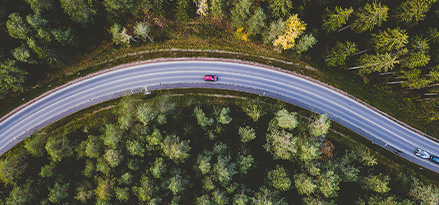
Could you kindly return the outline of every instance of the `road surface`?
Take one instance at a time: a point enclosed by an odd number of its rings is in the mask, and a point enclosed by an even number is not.
[[[202,88],[217,88],[235,90],[253,93],[282,100],[321,114],[328,113],[329,118],[367,138],[373,142],[419,165],[439,173],[439,165],[428,160],[419,158],[414,155],[414,151],[419,147],[424,149],[435,155],[439,155],[439,142],[427,137],[423,134],[391,118],[385,114],[352,97],[345,93],[315,80],[289,72],[282,71],[271,67],[239,61],[212,59],[159,59],[121,66],[76,80],[46,93],[34,100],[18,108],[0,120],[0,154],[4,153],[13,146],[34,132],[64,117],[87,107],[122,96],[124,93],[142,89],[152,90],[195,87]],[[203,78],[205,74],[217,75],[219,80],[215,82],[205,82]]]

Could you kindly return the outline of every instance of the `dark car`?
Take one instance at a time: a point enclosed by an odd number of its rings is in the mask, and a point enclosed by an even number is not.
[[[217,79],[218,79],[216,75],[205,75],[204,78],[205,81],[217,81]]]
[[[439,157],[435,156],[431,156],[430,159],[432,161],[439,164]]]

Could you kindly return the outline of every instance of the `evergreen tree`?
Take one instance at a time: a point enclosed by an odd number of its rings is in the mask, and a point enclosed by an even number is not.
[[[390,177],[386,175],[378,174],[380,175],[370,175],[366,177],[365,177],[361,180],[363,189],[370,190],[379,193],[385,193],[389,191],[390,191],[390,187],[388,187],[389,181],[390,181]]]
[[[318,42],[316,38],[311,34],[305,34],[307,35],[302,35],[299,39],[295,47],[297,53],[299,54],[305,52],[309,49],[313,47],[313,45],[314,45]]]
[[[265,22],[266,16],[263,9],[260,7],[258,7],[255,11],[251,18],[248,20],[247,24],[249,28],[249,32],[255,35],[258,34],[262,33],[263,29],[266,27]]]
[[[292,8],[293,3],[289,0],[269,0],[268,3],[272,16],[275,19],[282,19],[290,15],[290,10],[292,10],[293,6]]]
[[[369,74],[373,72],[386,72],[393,69],[395,65],[399,63],[398,56],[385,52],[387,53],[374,55],[369,54],[365,54],[360,57],[358,61],[358,63],[361,68],[360,72]]]
[[[44,153],[46,142],[47,144],[47,135],[39,133],[37,133],[28,138],[25,142],[24,146],[28,152],[34,156],[39,158],[43,156],[45,152]]]
[[[312,178],[303,173],[299,174],[296,174],[294,177],[294,183],[298,193],[302,195],[306,195],[308,196],[314,193],[317,187],[317,185],[313,182]]]
[[[71,144],[70,145],[70,140],[65,136],[50,136],[48,140],[45,147],[48,153],[51,157],[54,162],[59,162],[64,158],[70,157],[73,153],[73,148]]]
[[[263,43],[267,45],[272,45],[277,38],[281,35],[282,35],[285,29],[285,22],[281,19],[279,19],[275,21],[271,21],[269,29],[265,30],[267,31],[263,33]]]
[[[37,203],[34,201],[36,197],[37,199],[37,192],[35,184],[33,181],[28,179],[26,182],[20,185],[14,186],[12,190],[9,192],[9,196],[6,199],[6,205],[27,204]]]
[[[286,109],[282,109],[277,111],[275,117],[277,124],[280,128],[291,130],[297,127],[298,125],[298,121],[296,115],[298,114],[294,112],[289,113]]]
[[[387,20],[388,16],[388,12],[389,8],[385,5],[381,5],[381,3],[374,2],[371,4],[367,3],[364,7],[360,8],[358,12],[354,14],[356,18],[356,19],[352,25],[352,29],[357,33],[361,33],[367,30],[371,31],[375,26],[380,26],[383,22]]]
[[[399,28],[392,29],[388,28],[388,29],[384,31],[380,31],[376,34],[372,34],[372,43],[377,51],[379,52],[383,52],[398,51],[403,48],[405,47],[408,42],[408,36],[405,30],[403,30]]]
[[[326,65],[334,67],[346,65],[346,62],[349,58],[351,56],[358,51],[354,42],[347,41],[344,43],[337,41],[336,45],[330,49],[328,53],[327,54],[327,59],[325,59]]]
[[[14,38],[23,40],[27,39],[28,36],[31,31],[28,25],[28,24],[25,23],[19,13],[15,12],[17,13],[12,13],[9,15],[9,19],[6,23],[7,28],[10,36]]]
[[[431,6],[431,4],[435,2],[437,0],[406,0],[397,8],[397,12],[395,16],[395,17],[398,21],[406,24],[412,26],[416,25],[420,22],[418,21],[423,21],[425,17]]]
[[[241,138],[241,141],[244,143],[246,143],[256,138],[255,130],[252,128],[248,126],[244,127],[240,127],[238,133]]]
[[[313,122],[309,125],[310,130],[310,134],[314,136],[322,136],[328,133],[328,131],[330,127],[331,122],[329,119],[327,114],[323,114],[316,118],[315,118]]]
[[[272,154],[274,159],[276,159],[293,160],[295,156],[298,149],[298,142],[297,138],[293,137],[292,134],[287,132],[283,130],[274,130],[272,131],[266,135],[266,143],[264,146],[266,150]]]
[[[323,20],[323,26],[322,24],[323,29],[327,31],[328,32],[336,31],[337,29],[341,28],[344,23],[345,25],[347,21],[350,16],[354,11],[352,7],[344,9],[340,7],[336,6],[334,10],[335,11],[332,11],[327,8],[326,9],[326,13],[322,16]]]
[[[26,1],[30,6],[32,10],[36,13],[43,13],[53,8],[53,0],[26,0]]]
[[[173,161],[176,163],[184,162],[187,157],[189,157],[189,152],[191,148],[189,145],[190,140],[180,141],[179,137],[178,137],[174,135],[170,135],[165,138],[162,143],[161,146],[164,156],[168,157]]]
[[[68,197],[68,193],[70,186],[70,184],[68,183],[63,183],[55,182],[53,188],[48,187],[49,191],[48,200],[53,203],[59,203],[64,199]]]
[[[247,21],[250,17],[251,13],[250,8],[252,7],[253,3],[251,0],[237,0],[235,4],[235,5],[231,11],[231,19],[233,24],[237,27],[243,27],[246,25]]]
[[[90,21],[94,21],[93,20],[92,16],[97,12],[93,9],[92,10],[92,5],[90,5],[92,1],[82,0],[60,0],[61,4],[61,6],[64,10],[65,13],[68,14],[73,21],[84,25],[88,24]]]
[[[337,175],[332,171],[327,171],[327,172],[321,175],[318,179],[317,184],[319,192],[325,197],[328,198],[336,197],[337,196],[337,192],[340,188],[339,189],[339,184],[341,180],[338,175]]]

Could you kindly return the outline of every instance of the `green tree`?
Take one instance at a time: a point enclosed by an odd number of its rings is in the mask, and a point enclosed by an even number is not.
[[[224,7],[225,9],[225,4],[224,0],[211,0],[210,13],[214,19],[221,19],[225,17],[225,12]]]
[[[324,197],[329,198],[335,197],[337,196],[337,192],[340,188],[339,189],[339,184],[341,180],[338,175],[337,175],[332,171],[328,171],[324,174],[323,174],[318,178],[317,183],[318,189],[321,194],[323,194]]]
[[[134,176],[130,173],[132,172],[127,171],[129,172],[125,172],[118,181],[119,184],[124,185],[130,185],[133,181]]]
[[[388,17],[388,12],[389,8],[385,5],[381,5],[381,3],[374,2],[371,4],[367,3],[364,7],[360,8],[358,12],[354,13],[354,15],[356,19],[352,25],[352,29],[357,33],[361,33],[367,30],[371,31],[375,26],[381,26],[382,22],[386,21]]]
[[[299,123],[296,116],[298,114],[294,112],[289,113],[285,108],[281,110],[276,111],[275,117],[277,124],[280,128],[292,130],[297,127],[297,126]]]
[[[114,182],[114,180],[111,180],[107,178],[103,178],[99,177],[97,179],[97,184],[98,184],[95,190],[94,191],[97,198],[98,199],[105,200],[109,201],[112,197],[112,193]]]
[[[373,72],[386,72],[393,69],[395,65],[395,64],[399,64],[400,60],[398,60],[398,55],[394,55],[386,52],[387,53],[374,55],[369,54],[365,54],[360,57],[358,61],[358,63],[360,67],[361,68],[360,73],[364,73],[369,74]]]
[[[12,190],[9,192],[9,196],[6,199],[6,205],[27,204],[29,204],[36,203],[32,201],[38,196],[35,184],[33,181],[28,179],[26,182],[20,185],[14,186]]]
[[[159,179],[165,172],[166,174],[166,163],[165,163],[163,158],[159,157],[160,158],[156,158],[154,163],[151,165],[150,170],[151,173],[153,177]]]
[[[281,166],[277,165],[275,169],[268,172],[268,177],[270,181],[272,186],[281,191],[286,191],[290,189],[291,187],[291,181],[283,166]]]
[[[419,21],[423,21],[425,17],[431,6],[431,4],[435,2],[437,0],[406,0],[398,7],[396,13],[395,17],[398,21],[406,24],[410,26],[412,26],[417,25]]]
[[[329,131],[331,121],[329,119],[327,114],[323,114],[316,118],[315,118],[313,122],[309,125],[310,130],[310,134],[314,136],[322,136],[328,133],[328,129]]]
[[[250,8],[253,6],[253,1],[249,0],[237,0],[232,10],[231,11],[231,19],[233,23],[236,27],[243,27],[245,26],[248,19],[250,18],[251,14]]]
[[[85,25],[89,23],[91,21],[93,21],[93,15],[97,12],[91,7],[94,5],[91,5],[92,1],[82,0],[60,0],[61,4],[61,6],[66,14],[68,14],[73,21]]]
[[[105,127],[105,133],[102,137],[104,144],[105,145],[110,148],[115,149],[119,146],[119,143],[122,137],[122,133],[120,129],[114,124],[106,124]]]
[[[146,126],[148,125],[156,118],[157,114],[153,109],[150,103],[143,103],[137,107],[137,110],[136,115],[140,122],[141,122]]]
[[[203,129],[207,127],[205,126],[211,126],[214,121],[214,119],[206,117],[205,114],[202,109],[198,106],[194,108],[194,114],[198,122],[198,123]]]
[[[289,0],[269,0],[268,2],[272,17],[275,19],[282,19],[290,15],[290,10],[292,10],[293,6],[292,8],[293,3]]]
[[[422,204],[437,204],[439,200],[439,188],[435,187],[431,185],[425,185],[417,179],[414,179],[412,183],[411,182],[411,187],[409,193],[409,194]]]
[[[206,156],[202,154],[199,154],[197,160],[196,164],[194,168],[196,169],[194,170],[200,170],[203,175],[205,175],[209,173],[211,168],[211,163],[210,165],[211,157],[212,156]]]
[[[337,41],[335,46],[330,49],[327,54],[327,58],[325,59],[326,65],[334,67],[346,65],[346,62],[349,58],[351,56],[357,52],[358,50],[355,43],[353,42],[347,41],[343,43],[338,41]]]
[[[274,130],[272,131],[266,135],[266,143],[264,146],[266,150],[272,154],[274,159],[277,159],[292,160],[295,156],[298,149],[298,142],[297,138],[293,137],[292,134],[287,132],[283,130]]]
[[[303,173],[299,174],[296,174],[294,177],[295,186],[299,194],[304,195],[304,194],[308,196],[314,193],[317,187],[312,178]]]
[[[46,134],[38,133],[33,135],[26,140],[25,139],[24,146],[27,151],[35,157],[39,158],[43,156],[45,152],[44,153],[46,142],[47,144],[47,136]]]
[[[263,9],[260,7],[258,7],[248,21],[247,24],[249,28],[249,32],[255,35],[258,34],[262,33],[263,29],[266,27],[265,22],[266,16]]]
[[[23,150],[19,150],[19,151],[8,153],[5,158],[0,160],[0,178],[4,183],[9,184],[13,183],[18,179],[19,179],[23,172],[24,172],[28,165],[29,164],[25,161],[28,156],[27,155]]]
[[[105,152],[104,156],[103,156],[104,158],[107,162],[109,166],[113,168],[117,166],[118,166],[123,159],[123,157],[122,153],[118,150],[111,149],[107,149]]]
[[[203,186],[204,190],[209,191],[211,191],[215,189],[216,187],[213,180],[212,181],[212,177],[205,177],[203,180]]]
[[[410,52],[408,55],[401,60],[401,67],[406,68],[412,69],[420,67],[426,66],[430,60],[430,56],[427,54],[423,52]]]
[[[297,14],[294,14],[289,17],[285,23],[285,29],[283,34],[279,36],[278,37],[277,39],[273,41],[273,45],[276,47],[280,47],[284,50],[292,48],[295,46],[295,40],[300,37],[305,30],[306,28],[306,23],[302,21],[299,19]]]
[[[70,157],[73,153],[73,148],[69,140],[66,136],[50,136],[47,142],[45,147],[48,153],[51,157],[54,162],[59,162],[64,158]]]
[[[265,113],[263,109],[263,107],[264,103],[258,98],[256,99],[247,100],[245,104],[242,107],[243,111],[255,122],[257,122],[261,116],[263,116]]]
[[[248,203],[250,199],[244,192],[244,191],[240,192],[239,192],[234,195],[233,200],[233,204],[236,205],[244,205]]]
[[[55,162],[51,161],[50,163],[42,166],[41,169],[40,173],[38,174],[42,177],[49,177],[53,176],[54,172],[54,168],[55,169],[57,164]]]
[[[239,164],[240,172],[243,174],[247,174],[247,170],[250,169],[254,162],[254,158],[250,155],[239,154],[237,159]]]
[[[189,152],[191,148],[189,145],[190,140],[188,140],[180,141],[179,137],[178,137],[174,135],[171,135],[166,137],[163,141],[161,145],[161,147],[163,151],[163,155],[170,158],[170,159],[176,163],[184,162],[187,157],[189,157]]]
[[[390,187],[388,186],[390,179],[390,177],[386,175],[382,175],[381,173],[378,175],[371,175],[364,177],[361,181],[361,182],[363,189],[370,190],[379,193],[385,193],[389,191],[390,191]]]
[[[404,80],[404,82],[402,82],[402,86],[405,87],[416,88],[420,88],[426,86],[432,82],[431,80],[421,76],[421,70],[417,68],[413,69],[405,70],[402,70],[400,75],[397,76]]]
[[[227,184],[228,186],[232,180],[232,177],[237,173],[236,168],[236,164],[232,162],[230,156],[218,156],[217,162],[214,164],[213,168],[213,172],[215,176],[215,180],[216,178],[221,184],[224,188]]]
[[[150,201],[154,195],[156,188],[152,181],[146,176],[142,174],[140,182],[140,186],[136,186],[132,187],[132,190],[135,195],[139,198],[139,201],[144,202]]]
[[[16,13],[12,13],[9,15],[9,19],[6,23],[7,28],[10,36],[14,38],[23,40],[27,39],[28,36],[31,31],[28,25],[28,24],[25,23],[19,13],[15,12]]]
[[[170,178],[168,184],[169,182],[168,189],[174,194],[172,195],[177,195],[184,191],[185,190],[185,186],[188,184],[189,180],[183,178],[180,174],[176,174]]]
[[[254,129],[248,126],[244,127],[239,127],[239,129],[238,133],[241,138],[241,141],[244,143],[246,143],[256,138],[256,134]]]
[[[87,159],[85,163],[86,163],[85,166],[84,170],[82,172],[83,175],[88,178],[92,177],[95,171],[96,166],[94,162],[91,160]]]
[[[82,204],[86,204],[88,200],[92,198],[93,196],[93,190],[91,185],[90,182],[86,181],[82,181],[79,185],[76,190],[76,196],[74,197],[75,199],[80,201]]]
[[[305,34],[307,35],[302,35],[299,39],[295,47],[297,53],[300,53],[298,54],[305,52],[311,48],[318,42],[316,38],[311,34]]]
[[[97,160],[96,166],[96,170],[102,172],[104,175],[109,176],[111,171],[111,169],[108,164],[107,162],[108,161],[104,159],[106,158],[100,157]]]
[[[53,29],[51,32],[56,41],[60,43],[63,46],[71,45],[71,46],[75,45],[76,39],[71,28],[70,27],[64,30],[62,29]]]
[[[285,22],[281,19],[277,19],[279,20],[273,21],[271,22],[269,28],[262,34],[263,39],[262,39],[264,44],[268,45],[272,45],[277,38],[281,35],[282,35],[285,29]]]
[[[393,29],[387,28],[387,30],[383,31],[378,31],[380,32],[376,34],[372,34],[372,40],[371,38],[372,43],[377,51],[379,52],[383,52],[398,51],[403,48],[405,47],[408,42],[408,36],[405,30],[398,28]]]
[[[213,200],[216,204],[223,205],[228,204],[229,202],[229,200],[225,192],[223,191],[221,191],[217,189],[212,193],[213,197],[212,195]]]
[[[30,64],[36,64],[37,62],[33,59],[32,58],[30,53],[26,45],[23,44],[23,45],[12,50],[12,54],[16,60],[22,62]]]
[[[9,59],[5,61],[0,63],[0,93],[7,92],[5,91],[11,90],[18,91],[22,91],[21,83],[23,83],[24,82],[23,75],[26,75],[28,73],[23,70],[19,68],[14,60]]]
[[[143,157],[144,155],[145,149],[144,149],[142,144],[136,140],[127,140],[126,143],[126,148],[131,156],[138,156]]]
[[[344,9],[340,7],[336,6],[334,10],[335,11],[332,11],[327,8],[326,9],[326,13],[322,16],[323,20],[323,24],[322,27],[328,32],[336,31],[337,29],[341,28],[344,23],[345,25],[347,21],[350,16],[354,11],[352,7]]]
[[[134,33],[135,37],[145,42],[148,38],[153,44],[154,42],[150,36],[149,35],[149,34],[151,30],[150,26],[145,22],[136,22],[136,25],[134,27]],[[179,0],[181,1],[183,0]]]
[[[68,197],[68,193],[70,186],[70,184],[68,183],[63,183],[55,182],[54,186],[52,187],[48,187],[49,192],[48,199],[50,202],[55,203],[59,203],[64,199]]]
[[[127,202],[130,198],[129,192],[129,188],[127,187],[122,188],[120,187],[116,187],[115,190],[115,194],[117,199],[122,202]]]
[[[26,0],[26,1],[30,6],[32,10],[36,13],[42,13],[49,10],[53,8],[53,0]]]
[[[358,151],[358,155],[360,156],[360,160],[364,165],[372,167],[373,166],[377,164],[377,160],[373,154],[372,154],[368,148],[359,148]]]
[[[102,4],[106,7],[105,8],[109,13],[109,14],[117,16],[130,12],[131,10],[135,8],[135,1],[133,0],[104,0]]]
[[[90,158],[97,158],[102,155],[103,149],[103,143],[100,136],[97,136],[89,135],[86,141],[85,142],[86,146],[84,151],[84,155]]]
[[[38,29],[43,27],[47,25],[48,24],[48,20],[43,18],[42,17],[40,13],[36,13],[34,14],[30,14],[26,16],[26,20],[34,29]]]
[[[230,108],[228,107],[226,108],[222,108],[220,113],[218,117],[217,116],[217,121],[222,124],[229,124],[232,120],[233,119],[229,116]]]
[[[300,142],[299,145],[299,150],[297,153],[297,158],[301,161],[306,163],[316,159],[320,158],[321,154],[320,148],[320,144],[315,142],[311,142],[307,140],[302,140],[301,144]]]
[[[188,21],[189,20],[189,16],[188,15],[187,10],[189,6],[189,0],[177,0],[176,3],[177,4],[176,11],[177,9],[176,15],[178,20],[184,22]]]
[[[127,29],[123,27],[123,28],[118,24],[114,24],[110,29],[110,34],[111,32],[113,42],[117,45],[120,45],[128,47],[130,43],[130,41],[132,37],[127,33]]]

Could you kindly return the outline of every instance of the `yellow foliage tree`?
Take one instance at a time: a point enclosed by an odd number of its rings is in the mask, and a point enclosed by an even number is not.
[[[295,41],[299,36],[303,34],[303,33],[306,28],[306,23],[302,21],[299,19],[297,14],[293,15],[291,15],[285,23],[285,27],[284,34],[280,35],[273,43],[273,45],[277,47],[281,46],[284,50],[292,48],[295,46]]]

